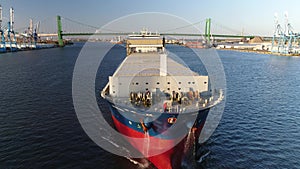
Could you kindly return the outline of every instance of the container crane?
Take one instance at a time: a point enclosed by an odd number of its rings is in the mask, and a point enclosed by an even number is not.
[[[300,34],[298,33],[294,33],[293,28],[291,24],[288,19],[288,14],[286,11],[285,16],[285,28],[284,32],[283,29],[279,23],[278,20],[277,14],[275,14],[275,29],[272,41],[272,52],[277,53],[284,54],[299,53],[299,46],[296,45],[300,37]]]
[[[11,51],[16,51],[17,49],[17,45],[14,29],[14,9],[12,8],[10,8],[10,19],[8,23],[8,30],[7,35],[10,46]]]
[[[0,31],[1,37],[0,48],[0,52],[6,52],[6,48],[5,41],[4,31],[2,29],[2,25],[3,17],[2,13],[3,9],[2,11],[2,7],[0,4]]]

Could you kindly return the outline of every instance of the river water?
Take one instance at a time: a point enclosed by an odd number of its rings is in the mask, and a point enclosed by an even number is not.
[[[107,169],[122,168],[142,168],[142,166],[134,163],[128,159],[111,154],[97,146],[84,132],[77,119],[72,100],[72,78],[74,66],[83,44],[76,44],[68,47],[0,54],[0,168],[103,168]],[[227,94],[226,105],[220,125],[203,147],[211,152],[202,163],[198,164],[196,168],[300,168],[300,57],[286,57],[229,51],[218,51],[224,67],[227,80]],[[125,48],[116,45],[111,51],[109,55],[119,57],[105,57],[107,63],[104,71],[98,72],[95,93],[99,92],[107,81],[106,76],[112,73],[125,56]],[[191,51],[184,47],[172,46],[169,50],[188,55]],[[105,105],[97,94],[100,107]],[[106,119],[111,123],[110,116],[107,112]],[[96,53],[98,48],[92,50]]]

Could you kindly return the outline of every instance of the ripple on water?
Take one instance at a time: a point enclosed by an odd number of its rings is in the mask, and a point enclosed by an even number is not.
[[[72,102],[72,74],[76,59],[80,51],[80,46],[76,45],[70,48],[30,51],[14,53],[13,56],[9,54],[1,54],[0,59],[0,162],[0,168],[136,168],[137,166],[126,159],[111,154],[103,150],[90,140],[81,127],[77,119]],[[226,51],[218,51],[224,65],[227,81],[227,99],[225,111],[219,126],[211,138],[204,146],[209,149],[211,153],[198,167],[207,169],[226,168],[300,168],[300,107],[299,103],[300,97],[300,58],[290,57],[283,57]],[[111,74],[123,58],[126,51],[122,48],[115,47],[110,54],[117,57],[106,57],[103,69],[98,72],[95,91],[100,108],[106,107],[99,97],[99,92],[107,80],[107,75]],[[170,50],[184,55],[184,59],[190,62],[191,51],[186,48],[175,46]],[[95,54],[101,48],[95,48]],[[110,119],[109,114],[103,114]]]

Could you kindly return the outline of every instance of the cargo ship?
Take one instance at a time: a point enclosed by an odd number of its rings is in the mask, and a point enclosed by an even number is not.
[[[165,48],[165,38],[158,33],[151,33],[146,30],[144,30],[139,33],[128,35],[126,42],[126,50],[127,56],[116,70],[113,75],[108,78],[109,81],[102,91],[101,96],[108,102],[112,117],[116,130],[125,136],[129,143],[142,154],[157,168],[162,169],[180,168],[184,159],[188,152],[196,150],[199,137],[209,112],[210,108],[218,104],[223,98],[222,90],[211,89],[210,81],[208,76],[198,74],[185,65],[180,63],[176,59],[169,56],[169,52]],[[129,138],[140,138],[145,141],[139,141]]]

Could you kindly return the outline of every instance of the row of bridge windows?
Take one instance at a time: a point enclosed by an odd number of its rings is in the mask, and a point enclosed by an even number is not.
[[[137,81],[136,83],[132,83],[132,85],[139,85],[139,84]],[[195,84],[195,82],[186,82],[189,84]],[[155,83],[158,85],[161,83],[159,82]],[[147,82],[144,84],[149,85],[149,83]],[[145,90],[147,91],[150,89],[146,88]],[[179,92],[181,89],[182,88],[178,88]],[[167,84],[170,84],[170,82],[167,82]],[[181,82],[178,82],[178,84],[181,84]],[[204,84],[207,84],[207,82],[204,82]],[[119,85],[122,85],[122,83],[119,83]],[[167,88],[167,90],[170,90],[170,88]],[[115,93],[115,91],[112,92]],[[114,85],[113,86],[114,88]]]
[[[139,85],[139,84],[137,81],[136,83],[132,83],[132,85]],[[195,84],[195,82],[186,82],[189,84]],[[158,85],[161,83],[159,82],[155,83]],[[149,85],[149,83],[147,82],[144,84]],[[167,82],[167,84],[170,84],[170,82]],[[178,82],[178,84],[181,84],[181,82]],[[207,82],[204,82],[204,84],[207,84]],[[119,85],[122,85],[122,83],[119,83]],[[111,86],[114,87],[115,87],[115,85]],[[180,89],[179,88],[179,90],[180,90]]]
[[[138,82],[134,83],[133,81],[132,85],[139,85],[139,83]],[[195,84],[195,82],[187,82],[187,84]],[[161,83],[159,82],[155,83],[158,85]],[[149,85],[149,83],[147,82],[144,84]],[[169,82],[167,82],[167,84],[172,84]],[[178,82],[178,84],[183,84],[180,82]],[[207,84],[207,82],[204,82],[204,84]],[[121,85],[121,84],[122,83],[118,84]]]

